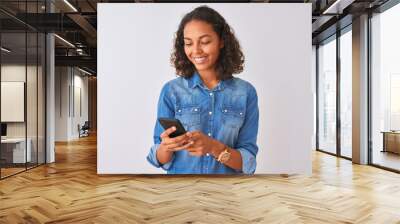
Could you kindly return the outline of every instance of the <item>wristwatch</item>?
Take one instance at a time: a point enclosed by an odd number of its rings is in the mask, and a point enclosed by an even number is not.
[[[225,162],[229,161],[231,154],[228,150],[229,149],[226,145],[224,149],[219,155],[217,161],[218,161],[222,163],[227,163]]]

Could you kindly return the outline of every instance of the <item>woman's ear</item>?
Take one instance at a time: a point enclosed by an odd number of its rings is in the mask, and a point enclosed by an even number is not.
[[[220,42],[220,48],[221,50],[224,46],[224,41],[222,39]]]

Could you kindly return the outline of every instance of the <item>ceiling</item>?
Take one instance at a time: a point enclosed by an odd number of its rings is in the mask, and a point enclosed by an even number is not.
[[[1,0],[0,5],[0,19],[1,31],[6,34],[4,38],[8,38],[9,45],[16,49],[20,46],[24,46],[25,39],[18,33],[27,29],[31,31],[48,32],[55,32],[59,37],[55,38],[56,50],[56,65],[79,66],[96,73],[97,39],[97,3],[103,3],[110,2],[114,3],[163,2],[185,2],[177,0],[173,1],[127,0],[47,0],[47,8],[46,5],[46,0],[29,0],[25,1],[15,0]],[[351,23],[352,17],[362,13],[367,10],[371,10],[385,3],[388,0],[341,0],[335,3],[335,0],[279,0],[227,1],[222,0],[213,2],[252,2],[259,3],[263,2],[274,3],[312,3],[312,29],[313,43],[315,44],[335,33],[337,28],[344,27]],[[28,52],[32,51],[31,47],[35,47],[33,43],[28,46]],[[206,3],[211,1],[185,1],[188,2],[197,2]]]

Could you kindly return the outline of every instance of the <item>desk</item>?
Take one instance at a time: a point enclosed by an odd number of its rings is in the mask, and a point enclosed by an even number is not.
[[[2,144],[1,153],[2,159],[3,159],[8,163],[20,163],[31,162],[31,148],[32,142],[30,138],[27,139],[28,144],[27,145],[26,155],[25,152],[25,138],[7,138],[5,139],[1,139],[1,146]]]
[[[400,154],[400,133],[398,130],[397,132],[391,131],[388,131],[384,132],[380,132],[383,133],[383,148],[382,152],[390,152]]]

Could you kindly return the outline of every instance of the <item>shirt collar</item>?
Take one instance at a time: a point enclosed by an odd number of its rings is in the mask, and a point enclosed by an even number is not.
[[[194,87],[198,86],[202,88],[205,88],[201,79],[200,76],[197,71],[189,78],[188,83],[189,88],[196,88]],[[221,80],[218,84],[218,85],[213,89],[217,91],[222,90],[225,88],[230,81],[231,80]]]
[[[196,86],[200,86],[202,85],[202,81],[198,73],[199,72],[194,72],[194,74],[189,78],[188,83],[189,88],[195,88]]]

